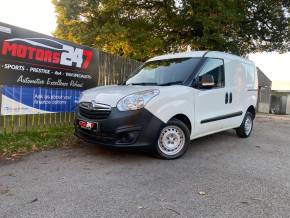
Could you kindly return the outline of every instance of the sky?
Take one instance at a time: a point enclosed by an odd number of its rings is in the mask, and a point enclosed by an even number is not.
[[[45,34],[51,35],[54,30],[56,26],[56,17],[53,4],[52,6],[51,0],[0,0],[0,22],[2,22],[17,26]],[[290,90],[290,52],[282,54],[275,52],[270,53],[258,53],[249,55],[249,59],[253,60],[260,69],[272,80],[273,84],[273,89],[285,89]]]

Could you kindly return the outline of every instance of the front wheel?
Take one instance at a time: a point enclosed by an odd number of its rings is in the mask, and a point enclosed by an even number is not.
[[[246,138],[249,137],[252,131],[253,127],[253,117],[252,113],[248,112],[246,112],[244,119],[240,127],[236,129],[236,132],[238,136],[242,138]]]
[[[156,153],[158,157],[165,159],[175,159],[181,157],[186,151],[190,143],[190,134],[189,130],[185,124],[181,121],[176,119],[171,119],[166,125],[166,126],[161,129],[155,149],[155,153]]]

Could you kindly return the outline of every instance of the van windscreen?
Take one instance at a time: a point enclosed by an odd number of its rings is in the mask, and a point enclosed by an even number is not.
[[[162,85],[181,84],[193,73],[195,68],[199,62],[201,58],[175,58],[177,59],[172,59],[152,61],[146,63],[136,72],[127,80],[126,85]]]

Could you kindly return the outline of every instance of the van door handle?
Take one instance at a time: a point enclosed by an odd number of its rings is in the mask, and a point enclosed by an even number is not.
[[[225,98],[225,104],[228,104],[229,98],[228,93],[226,93]]]
[[[232,101],[232,93],[230,93],[229,102],[231,105]]]

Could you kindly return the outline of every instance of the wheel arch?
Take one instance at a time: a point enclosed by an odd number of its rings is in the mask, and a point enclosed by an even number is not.
[[[184,114],[178,114],[174,115],[171,119],[168,120],[177,119],[181,121],[188,127],[190,133],[191,135],[192,127],[191,122],[189,118]]]
[[[256,110],[254,106],[252,105],[248,107],[247,112],[249,112],[253,114],[253,120],[256,116]]]

